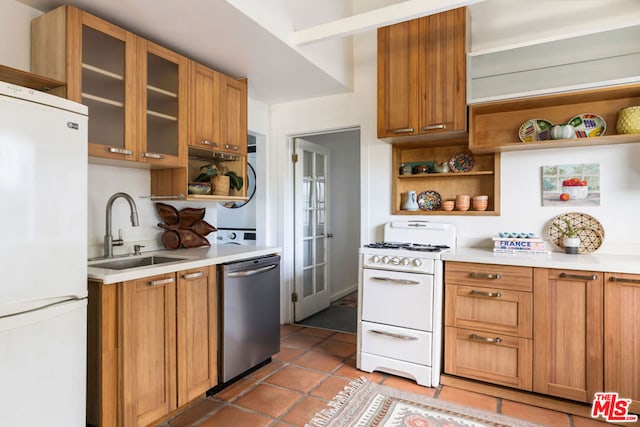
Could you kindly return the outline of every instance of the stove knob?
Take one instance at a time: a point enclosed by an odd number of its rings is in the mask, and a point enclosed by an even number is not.
[[[391,260],[391,264],[395,265],[399,265],[400,263],[400,259],[397,257],[393,257]]]
[[[414,259],[413,261],[413,265],[416,267],[420,267],[422,265],[422,261],[419,259]]]
[[[388,264],[390,259],[388,256],[384,256],[382,259],[382,261],[384,264]]]
[[[379,263],[380,261],[380,257],[376,255],[375,255],[371,257],[370,261],[374,263]]]
[[[405,266],[409,266],[411,262],[408,258],[403,258],[402,260],[402,264]]]

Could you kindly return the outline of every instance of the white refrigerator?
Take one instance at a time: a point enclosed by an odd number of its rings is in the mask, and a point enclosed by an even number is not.
[[[86,425],[86,336],[87,310],[87,107],[55,96],[0,81],[0,228],[0,262],[2,274],[0,278],[0,426],[19,426],[78,427]]]

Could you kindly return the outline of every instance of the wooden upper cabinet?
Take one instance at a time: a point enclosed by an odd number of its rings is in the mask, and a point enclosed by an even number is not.
[[[440,137],[466,133],[466,61],[468,8],[460,8],[454,10],[381,28],[378,31],[378,138],[389,138],[418,135]]]
[[[227,76],[221,75],[220,84],[220,104],[221,136],[222,150],[228,153],[247,156],[247,79],[236,80]]]
[[[191,83],[191,96],[192,102],[191,109],[192,113],[191,126],[192,133],[188,140],[188,145],[202,148],[210,150],[218,150],[222,147],[220,138],[221,126],[219,113],[220,83],[221,74],[216,71],[194,62],[192,62]]]
[[[604,341],[604,366],[605,374],[604,391],[615,391],[619,393],[620,398],[632,399],[630,411],[634,413],[640,413],[640,357],[640,324],[638,317],[640,310],[640,275],[609,273],[605,275],[604,308],[604,327],[607,332]]]
[[[186,149],[188,134],[188,92],[189,86],[188,59],[163,47],[143,39],[139,39],[141,78],[140,95],[137,109],[140,115],[140,124],[139,153],[140,161],[165,166],[184,166],[186,158]]]
[[[603,273],[537,268],[534,271],[534,387],[532,391],[584,402],[593,402],[595,392],[603,391]]]
[[[143,39],[128,31],[67,4],[32,20],[32,68],[34,72],[67,82],[66,98],[89,106],[88,151],[90,157],[96,157],[150,163],[163,167],[182,166],[187,153],[180,149],[180,143],[186,141],[187,119],[188,78],[185,58]]]

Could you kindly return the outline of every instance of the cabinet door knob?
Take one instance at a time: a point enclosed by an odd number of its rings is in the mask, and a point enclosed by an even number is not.
[[[126,155],[132,155],[133,153],[131,150],[123,149],[113,147],[109,147],[105,150],[109,153],[121,154]]]
[[[200,143],[201,145],[205,145],[209,146],[218,147],[218,145],[217,143],[204,139],[206,140],[201,140]]]
[[[199,272],[190,273],[188,274],[184,274],[182,277],[183,279],[188,280],[198,278],[204,276],[204,272],[203,271],[199,271]]]
[[[172,278],[166,278],[168,279],[164,279],[152,281],[147,282],[148,286],[159,286],[168,284],[173,283],[174,279]]]
[[[164,156],[161,154],[149,152],[143,152],[145,153],[141,153],[141,157],[145,158],[160,159],[164,159]]]

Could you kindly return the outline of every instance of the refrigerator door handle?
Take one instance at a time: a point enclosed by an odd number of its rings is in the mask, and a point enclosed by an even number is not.
[[[0,312],[0,319],[9,318],[34,312],[60,305],[72,302],[76,302],[86,300],[86,297],[82,297],[75,295],[61,297],[35,301],[23,304],[14,311],[9,311],[5,309]]]

